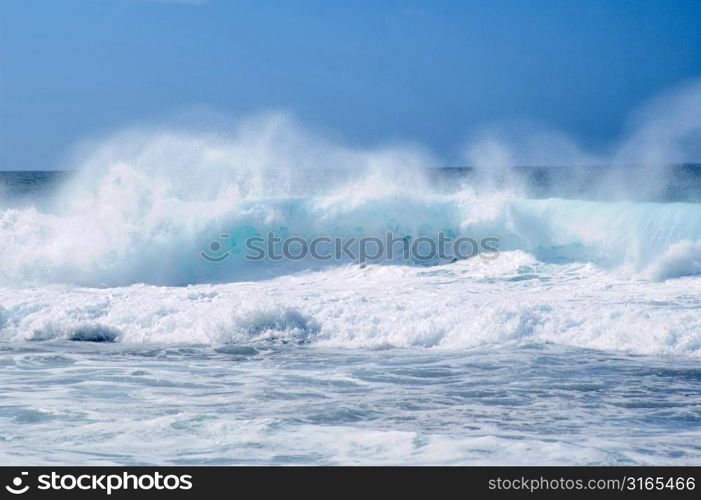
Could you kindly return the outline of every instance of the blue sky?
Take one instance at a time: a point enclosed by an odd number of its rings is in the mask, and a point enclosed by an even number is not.
[[[350,144],[369,145],[398,140],[419,141],[452,163],[460,144],[477,126],[497,120],[526,118],[574,135],[588,148],[598,148],[618,138],[630,111],[656,93],[683,80],[701,76],[701,2],[632,0],[530,1],[277,1],[13,0],[0,0],[0,169],[55,169],[76,141],[194,107],[204,107],[233,115],[264,109],[285,109],[310,125],[334,130]]]

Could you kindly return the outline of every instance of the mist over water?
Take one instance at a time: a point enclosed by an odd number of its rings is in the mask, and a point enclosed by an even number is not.
[[[418,145],[394,144],[367,149],[345,146],[301,125],[285,114],[269,113],[243,119],[226,130],[198,132],[151,127],[130,128],[94,144],[75,161],[75,171],[54,197],[40,192],[33,206],[8,207],[2,210],[0,283],[64,283],[97,286],[143,283],[172,285],[252,279],[269,271],[242,261],[244,239],[270,232],[312,238],[319,236],[381,236],[389,231],[405,237],[436,236],[439,231],[457,236],[499,237],[502,250],[523,250],[544,261],[573,261],[591,263],[632,276],[658,279],[698,273],[699,263],[696,251],[701,237],[700,180],[698,167],[684,164],[701,158],[701,84],[693,82],[653,100],[634,116],[627,136],[606,155],[588,154],[570,138],[558,132],[487,128],[477,132],[464,148],[468,170],[443,170],[443,161]],[[198,257],[201,250],[221,234],[234,234],[226,244],[235,257],[216,267]]]

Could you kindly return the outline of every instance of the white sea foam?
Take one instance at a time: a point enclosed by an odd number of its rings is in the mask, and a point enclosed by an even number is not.
[[[254,282],[168,287],[141,285],[108,289],[53,287],[25,289],[3,288],[0,292],[4,324],[0,334],[2,341],[61,339],[167,344],[294,343],[341,347],[425,347],[443,349],[546,343],[645,354],[701,355],[701,299],[692,292],[699,284],[699,278],[692,277],[662,282],[644,282],[620,278],[590,264],[553,265],[540,263],[522,251],[506,252],[494,263],[475,259],[444,266],[422,267],[378,265],[361,268],[354,266],[332,266],[324,270],[304,272]]]

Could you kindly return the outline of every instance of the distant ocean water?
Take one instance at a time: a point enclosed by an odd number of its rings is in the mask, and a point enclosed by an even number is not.
[[[172,163],[117,162],[73,173],[1,172],[0,179],[0,460],[2,464],[697,464],[701,463],[701,168],[690,164],[659,169],[590,167],[513,169],[487,173],[471,169],[371,169],[360,172],[241,169],[219,164],[207,157]],[[388,231],[413,238],[447,234],[499,239],[499,258],[432,262],[249,262],[243,258],[243,238],[252,235],[379,237]],[[201,258],[208,251],[229,256],[219,264]]]

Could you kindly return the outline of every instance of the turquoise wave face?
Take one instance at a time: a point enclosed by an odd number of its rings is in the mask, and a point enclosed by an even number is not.
[[[699,242],[701,238],[701,205],[682,203],[599,202],[556,199],[535,200],[502,194],[478,195],[468,190],[447,194],[428,192],[401,193],[396,191],[369,196],[350,190],[306,197],[251,197],[221,196],[206,202],[155,196],[157,191],[125,185],[106,199],[97,198],[86,206],[76,206],[60,214],[43,213],[35,208],[9,209],[0,212],[0,246],[6,258],[0,263],[0,278],[4,282],[48,281],[95,285],[140,283],[169,284],[248,280],[271,273],[279,274],[310,267],[357,263],[357,242],[366,239],[387,240],[389,234],[395,240],[408,241],[468,238],[479,242],[479,256],[484,257],[483,239],[493,239],[492,246],[500,251],[520,250],[548,263],[586,262],[610,269],[625,269],[628,274],[656,279],[699,273]],[[293,250],[294,258],[262,258],[252,261],[253,249],[274,249],[279,256],[286,241],[292,239],[308,243],[322,238],[328,254],[335,242],[355,240],[356,260],[346,254],[329,259],[297,258],[299,250]],[[396,247],[393,255],[380,255],[371,262],[382,264],[431,265],[452,263],[452,257],[423,260],[403,257]]]
[[[59,182],[61,189],[50,197],[39,195],[43,203],[24,202],[0,206],[0,284],[63,283],[103,286],[143,283],[169,285],[250,280],[311,268],[358,263],[413,265],[449,265],[463,258],[498,258],[498,252],[520,250],[547,264],[590,263],[630,278],[659,279],[701,273],[701,203],[600,201],[542,197],[564,183],[563,174],[543,181],[537,199],[522,174],[501,172],[502,185],[482,180],[477,175],[435,174],[419,153],[402,151],[357,152],[331,149],[321,156],[339,168],[296,169],[296,155],[262,144],[259,149],[246,142],[214,146],[201,138],[160,136],[146,139],[142,145],[115,143],[88,161],[82,170]],[[442,239],[467,241],[472,248],[456,247],[431,258],[416,258],[412,244],[436,245],[443,251]],[[602,175],[600,183],[583,189],[593,179],[574,177],[575,195],[593,195],[616,177]],[[359,240],[388,241],[394,242],[371,260],[359,255]],[[276,258],[291,239],[309,248],[301,258]],[[331,259],[314,257],[311,247],[314,240],[324,240],[315,248]],[[343,248],[352,239],[350,255],[333,252],[338,244]],[[404,244],[412,250],[406,258]],[[47,182],[32,178],[30,184]]]

